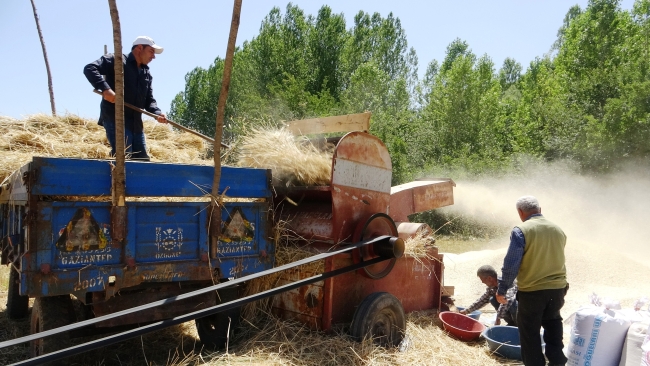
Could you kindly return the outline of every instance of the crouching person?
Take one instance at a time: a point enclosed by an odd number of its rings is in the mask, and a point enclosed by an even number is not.
[[[498,279],[496,271],[492,266],[484,265],[477,270],[477,275],[483,284],[487,286],[485,293],[471,305],[459,313],[468,314],[485,306],[488,302],[494,307],[497,312],[497,316],[495,321],[495,325],[500,325],[502,319],[510,326],[517,326],[516,320],[517,308],[518,304],[516,299],[517,287],[515,283],[508,289],[505,296],[507,301],[505,304],[499,304],[495,296],[497,292],[498,284]]]

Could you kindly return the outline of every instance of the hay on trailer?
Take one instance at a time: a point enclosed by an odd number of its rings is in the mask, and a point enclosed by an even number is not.
[[[331,177],[332,150],[322,151],[317,148],[304,136],[295,136],[285,129],[262,128],[264,129],[254,129],[241,140],[238,162],[239,166],[246,167],[269,168],[273,170],[273,184],[277,186],[314,186],[329,185]]]
[[[70,114],[56,117],[40,114],[27,116],[23,121],[0,115],[0,129],[2,133],[0,137],[0,182],[23,165],[31,161],[33,156],[65,157],[101,159],[110,159],[110,146],[106,138],[104,128],[98,125],[95,119],[86,119]],[[208,165],[212,165],[212,159],[205,160],[206,152],[206,146],[201,138],[185,132],[174,130],[169,125],[159,124],[152,120],[144,120],[144,127],[150,158],[154,161]]]

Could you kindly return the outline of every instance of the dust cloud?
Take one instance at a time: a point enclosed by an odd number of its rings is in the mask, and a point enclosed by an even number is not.
[[[569,245],[573,242],[584,246],[584,250],[611,251],[623,254],[650,267],[650,235],[646,230],[650,224],[650,169],[630,166],[626,167],[619,172],[600,176],[588,176],[576,174],[570,166],[559,163],[546,165],[535,165],[523,173],[497,178],[486,178],[474,181],[458,181],[454,193],[455,204],[448,209],[453,213],[465,215],[491,223],[511,227],[520,222],[515,207],[515,201],[522,195],[532,195],[537,197],[545,217],[561,226],[567,235]],[[504,236],[506,246],[508,232]]]
[[[650,170],[647,165],[629,166],[611,174],[594,176],[576,174],[570,166],[564,164],[530,165],[526,171],[497,178],[483,178],[471,181],[458,180],[454,193],[455,204],[445,209],[454,216],[461,215],[504,227],[503,236],[486,245],[478,250],[457,255],[445,254],[445,283],[456,286],[456,297],[460,304],[469,304],[481,294],[485,287],[476,279],[475,270],[483,264],[490,264],[500,273],[507,247],[510,228],[520,222],[515,207],[516,199],[523,195],[533,195],[537,197],[545,217],[561,226],[567,235],[566,257],[567,276],[571,286],[563,312],[565,317],[582,306],[588,304],[590,295],[594,293],[602,297],[618,300],[625,307],[630,307],[638,298],[650,296],[650,236],[647,231],[650,227]]]

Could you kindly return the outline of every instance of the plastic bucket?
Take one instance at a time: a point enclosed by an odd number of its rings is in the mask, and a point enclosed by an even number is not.
[[[476,320],[465,315],[454,312],[440,312],[439,317],[445,330],[449,332],[453,336],[464,341],[471,341],[480,337],[481,333],[485,330],[485,326]]]
[[[479,320],[480,316],[481,316],[482,312],[478,310],[476,310],[471,313],[466,315],[476,320]],[[460,311],[464,310],[467,308],[463,307],[455,307]]]
[[[483,336],[487,341],[489,349],[493,352],[499,355],[510,359],[521,360],[521,351],[519,333],[517,327],[507,326],[494,326],[487,329],[483,332]]]
[[[510,359],[521,360],[521,351],[519,333],[517,327],[507,326],[494,326],[485,330],[482,335],[486,340],[491,351],[497,354]],[[543,337],[543,329],[540,334],[542,349],[543,351],[545,348],[545,343]]]

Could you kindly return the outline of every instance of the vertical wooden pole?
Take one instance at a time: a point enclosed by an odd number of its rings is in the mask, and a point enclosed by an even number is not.
[[[126,235],[125,174],[124,108],[124,95],[123,62],[121,32],[119,14],[115,0],[108,0],[113,27],[114,51],[115,95],[115,143],[116,163],[112,173],[112,194],[113,204],[111,222],[113,236],[112,239],[120,241],[124,240]]]
[[[37,10],[35,6],[34,0],[31,0],[31,4],[33,9],[34,16],[38,33],[42,48],[48,79],[48,87],[50,98],[52,115],[56,117],[55,98],[54,100],[53,85],[51,71],[49,65],[49,61],[47,55],[46,48],[40,25],[39,16],[38,18]]]
[[[234,52],[236,40],[240,19],[242,0],[234,0],[233,12],[224,65],[224,70],[221,89],[217,108],[216,127],[214,142],[214,171],[212,191],[211,213],[210,217],[211,257],[214,258],[217,256],[217,244],[221,229],[221,203],[219,199],[219,189],[221,174],[221,142],[223,134],[223,127],[226,103],[229,89]]]

